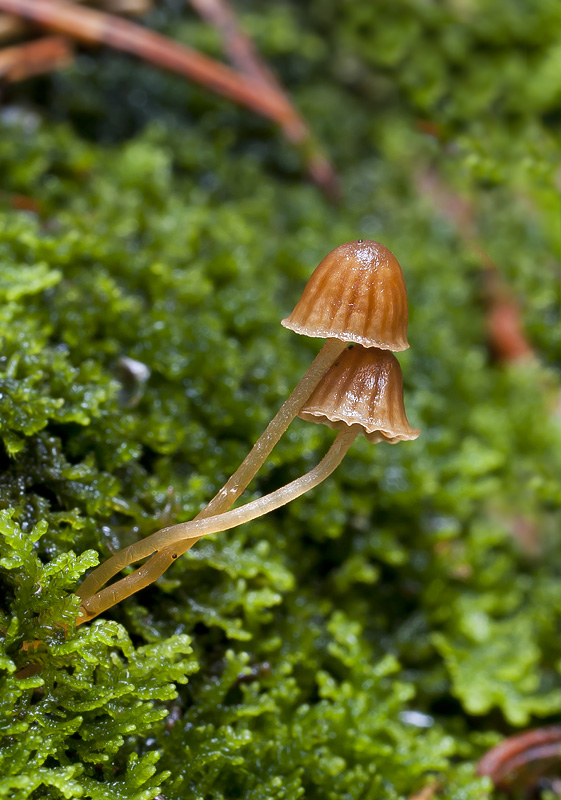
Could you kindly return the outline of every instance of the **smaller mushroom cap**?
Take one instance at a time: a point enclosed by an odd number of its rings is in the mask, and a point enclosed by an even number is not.
[[[340,429],[357,423],[362,427],[367,438],[373,443],[384,441],[394,444],[400,441],[417,439],[420,431],[411,427],[407,419],[404,406],[402,371],[396,358],[390,351],[371,348],[366,349],[358,345],[346,349],[326,373],[298,415],[305,420],[324,424],[333,429]]]
[[[378,242],[366,240],[360,240],[342,244],[326,256],[312,274],[301,297],[290,316],[282,321],[282,325],[298,333],[314,337],[340,339],[344,341],[355,342],[367,347],[401,351],[409,347],[407,339],[408,309],[406,288],[400,264],[390,250]]]

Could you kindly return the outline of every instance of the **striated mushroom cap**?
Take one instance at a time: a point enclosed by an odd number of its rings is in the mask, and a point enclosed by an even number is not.
[[[326,373],[298,415],[305,420],[324,424],[333,429],[340,429],[347,425],[360,424],[366,436],[373,443],[384,441],[394,444],[400,441],[413,440],[419,436],[420,431],[411,427],[407,419],[404,406],[402,372],[396,357],[387,350],[355,346],[346,349]]]
[[[382,244],[367,239],[341,244],[324,258],[312,274],[299,301],[290,316],[282,321],[282,325],[298,333],[314,337],[333,338],[387,350],[402,351],[409,347],[407,339],[408,310],[406,289],[402,270],[395,256]]]

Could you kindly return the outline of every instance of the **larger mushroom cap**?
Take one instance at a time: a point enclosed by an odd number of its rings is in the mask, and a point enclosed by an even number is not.
[[[402,372],[398,361],[391,352],[372,348],[366,349],[360,346],[354,346],[345,350],[339,358],[326,373],[299,414],[302,419],[325,424],[330,428],[341,429],[357,423],[362,427],[367,438],[374,443],[384,441],[394,444],[400,441],[417,439],[420,431],[411,427],[407,419],[404,406]]]
[[[365,347],[373,347],[401,352],[409,347],[407,339],[408,309],[406,288],[401,268],[395,256],[383,245],[374,241],[360,240],[340,245],[323,259],[311,276],[298,303],[289,317],[282,321],[282,325],[298,333],[314,337],[333,338],[359,343]]]

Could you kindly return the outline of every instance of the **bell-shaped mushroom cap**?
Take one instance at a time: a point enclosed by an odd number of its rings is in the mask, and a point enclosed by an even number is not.
[[[289,317],[282,321],[282,325],[298,333],[314,337],[333,338],[359,343],[365,347],[373,347],[401,352],[409,347],[407,339],[408,310],[406,289],[402,270],[395,256],[383,245],[375,241],[359,240],[340,245],[323,259],[311,276],[298,303]]]
[[[358,346],[348,347],[326,373],[298,415],[303,419],[324,424],[337,430],[357,423],[362,427],[367,438],[374,443],[384,441],[394,444],[400,441],[416,439],[421,431],[411,428],[407,419],[404,406],[402,371],[396,358],[390,351]]]

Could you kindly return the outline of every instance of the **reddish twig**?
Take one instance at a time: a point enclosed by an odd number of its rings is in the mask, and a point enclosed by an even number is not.
[[[222,37],[224,48],[232,64],[242,73],[259,83],[268,91],[276,95],[280,102],[284,104],[286,113],[282,127],[287,140],[302,148],[309,176],[333,199],[338,199],[340,195],[339,182],[333,166],[317,144],[307,123],[294,106],[289,96],[267,63],[262,59],[250,37],[242,30],[234,12],[226,0],[189,0],[199,14],[217,29]]]
[[[474,246],[475,251],[480,255],[485,265],[484,278],[484,288],[487,307],[486,324],[490,348],[499,362],[512,362],[530,359],[535,355],[532,347],[526,337],[523,327],[519,305],[505,284],[496,266],[489,256],[481,248]]]
[[[170,71],[191,79],[233,101],[277,122],[291,141],[301,146],[305,153],[309,174],[329,195],[336,196],[338,192],[336,176],[331,165],[315,144],[307,126],[282,93],[252,76],[243,75],[187,46],[117,16],[88,8],[79,8],[65,0],[0,0],[0,11],[23,18],[41,26],[89,44],[105,45],[136,56]]]
[[[75,0],[75,2],[89,2],[94,5],[98,5],[103,9],[111,13],[128,16],[139,16],[148,12],[153,6],[152,0],[99,0],[99,3],[94,0]]]
[[[533,350],[525,336],[521,321],[520,308],[516,302],[503,287],[498,286],[496,291],[491,290],[489,307],[486,321],[489,340],[494,354],[499,362],[511,362],[528,359],[534,356]]]
[[[285,123],[286,107],[273,93],[264,91],[263,86],[254,80],[243,77],[231,69],[196,51],[127,20],[96,10],[76,6],[64,0],[0,0],[0,10],[24,18],[41,26],[90,44],[105,45],[136,56],[163,68],[194,80],[232,100],[276,121],[281,125]]]
[[[17,194],[10,194],[0,191],[0,203],[6,202],[14,209],[22,211],[26,211],[32,213],[39,214],[41,210],[40,204],[35,199],[25,195]],[[0,62],[3,51],[0,50]]]
[[[225,0],[190,0],[191,4],[201,16],[217,29],[222,37],[225,51],[234,66],[241,72],[268,86],[273,87],[280,93],[284,95],[284,91],[273,72],[259,54],[250,38],[240,27],[234,12]]]
[[[455,225],[461,237],[481,258],[483,262],[484,294],[487,307],[485,318],[489,348],[494,356],[500,363],[509,363],[535,357],[534,351],[524,332],[519,305],[502,278],[499,271],[487,253],[481,248],[478,238],[474,210],[471,204],[448,187],[440,178],[436,171],[428,169],[418,174],[417,181],[420,192],[432,199],[434,205],[441,214]]]
[[[144,14],[152,7],[152,0],[99,0],[98,4],[111,13],[120,14],[127,16],[136,16]],[[0,13],[0,41],[7,41],[11,39],[17,38],[31,31],[31,26],[22,19],[12,15]],[[87,2],[87,0],[72,0],[77,3]],[[95,5],[95,0],[90,0]]]
[[[26,44],[0,49],[0,79],[9,82],[16,82],[66,66],[72,61],[73,57],[72,45],[65,38],[57,36],[49,36]]]
[[[21,20],[14,16],[6,14],[0,14],[0,41],[3,41],[18,37],[25,32],[27,25]]]
[[[549,726],[509,737],[494,747],[483,756],[478,765],[478,774],[490,777],[496,787],[505,788],[519,778],[519,772],[533,766],[536,775],[536,768],[546,762],[559,761],[561,757],[561,726]]]
[[[417,189],[420,195],[431,200],[434,207],[441,216],[451,222],[457,229],[462,239],[471,243],[476,239],[474,211],[470,202],[450,188],[442,179],[436,169],[428,168],[417,171],[416,178]]]

